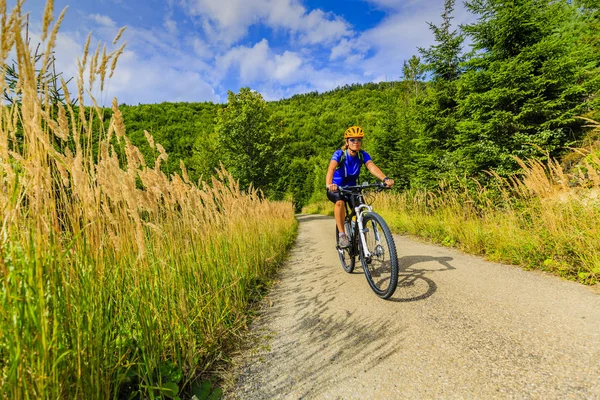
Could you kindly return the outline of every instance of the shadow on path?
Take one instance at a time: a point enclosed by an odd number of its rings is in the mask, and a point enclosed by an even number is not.
[[[309,285],[292,287],[281,290],[281,298],[293,298],[292,304],[285,302],[275,304],[269,313],[280,314],[283,309],[293,309],[295,323],[287,329],[274,348],[263,356],[271,365],[290,366],[289,358],[293,359],[292,370],[283,370],[269,376],[271,383],[260,388],[257,399],[265,399],[280,398],[282,393],[287,393],[290,387],[300,388],[297,398],[309,399],[322,397],[333,381],[347,381],[360,379],[360,375],[374,368],[399,351],[402,347],[405,328],[400,329],[389,322],[389,316],[366,318],[356,315],[348,309],[339,309],[339,303],[334,306],[335,294],[343,283],[330,276],[331,265],[316,264],[310,268],[320,280],[318,293],[314,291]],[[306,278],[305,271],[287,275],[286,279],[299,279]],[[260,365],[252,365],[248,373],[264,373]],[[336,363],[335,369],[329,366]]]
[[[394,295],[388,300],[394,302],[412,302],[426,299],[432,295],[437,291],[437,284],[430,278],[425,275],[437,272],[453,270],[456,269],[449,262],[454,259],[451,257],[437,257],[417,255],[407,256],[399,258],[399,276],[397,288]],[[428,262],[437,262],[442,268],[435,269],[427,268],[413,268],[414,265]]]

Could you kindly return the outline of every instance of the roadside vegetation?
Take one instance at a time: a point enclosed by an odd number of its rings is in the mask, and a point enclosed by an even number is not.
[[[597,153],[589,153],[577,175],[570,175],[555,161],[545,164],[535,161],[521,163],[524,173],[508,181],[497,176],[497,186],[476,188],[443,186],[436,190],[426,191],[407,191],[401,194],[380,195],[376,203],[377,210],[382,212],[394,231],[425,237],[442,244],[457,247],[469,253],[484,255],[488,259],[546,271],[586,284],[597,284],[600,279],[600,247],[598,243],[600,232],[600,158]]]
[[[19,2],[11,14],[1,1],[1,66],[6,78],[0,84],[6,100],[0,111],[0,397],[14,399],[42,398],[63,399],[106,399],[208,397],[212,389],[197,378],[223,358],[247,323],[249,304],[260,297],[294,237],[296,224],[291,203],[270,201],[253,188],[242,189],[224,168],[205,182],[192,182],[182,162],[179,172],[164,173],[167,151],[148,133],[144,136],[155,157],[149,162],[126,135],[126,127],[115,99],[109,119],[99,106],[84,107],[84,91],[95,83],[100,86],[111,73],[123,48],[101,52],[101,43],[93,53],[89,38],[81,60],[76,93],[70,93],[64,79],[50,72],[54,42],[63,15],[52,25],[52,1],[48,1],[43,27],[44,48],[34,52],[24,38],[25,17]],[[12,49],[18,57],[8,76],[8,55]]]

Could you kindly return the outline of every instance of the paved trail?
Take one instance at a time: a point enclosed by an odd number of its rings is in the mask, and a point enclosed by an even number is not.
[[[289,259],[282,269],[279,281],[267,299],[264,311],[251,327],[254,336],[260,338],[254,348],[246,353],[235,372],[235,386],[225,398],[254,399],[405,399],[426,398],[465,399],[513,398],[536,399],[600,399],[600,295],[592,289],[540,273],[493,263],[446,248],[417,242],[401,236],[395,236],[401,268],[400,284],[390,301],[381,300],[372,293],[360,269],[351,275],[342,270],[334,248],[334,222],[331,217],[300,215],[299,237]]]

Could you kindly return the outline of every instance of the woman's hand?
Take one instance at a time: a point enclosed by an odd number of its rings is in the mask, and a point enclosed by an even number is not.
[[[389,178],[385,180],[384,179],[384,184],[388,187],[390,187],[394,185],[395,181],[393,179]]]
[[[327,185],[326,187],[328,191],[337,191],[338,187],[338,185],[334,183]]]

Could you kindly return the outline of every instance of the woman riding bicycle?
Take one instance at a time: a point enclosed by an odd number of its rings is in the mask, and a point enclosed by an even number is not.
[[[394,185],[394,180],[386,176],[373,162],[370,155],[366,151],[361,150],[364,133],[363,129],[357,126],[352,126],[345,131],[344,135],[345,143],[341,150],[336,150],[331,159],[326,176],[327,198],[335,204],[334,210],[334,214],[339,233],[339,246],[343,248],[351,246],[349,240],[344,229],[345,209],[345,205],[346,197],[338,192],[338,186],[347,186],[356,185],[362,164],[376,177],[384,182],[388,187]]]

